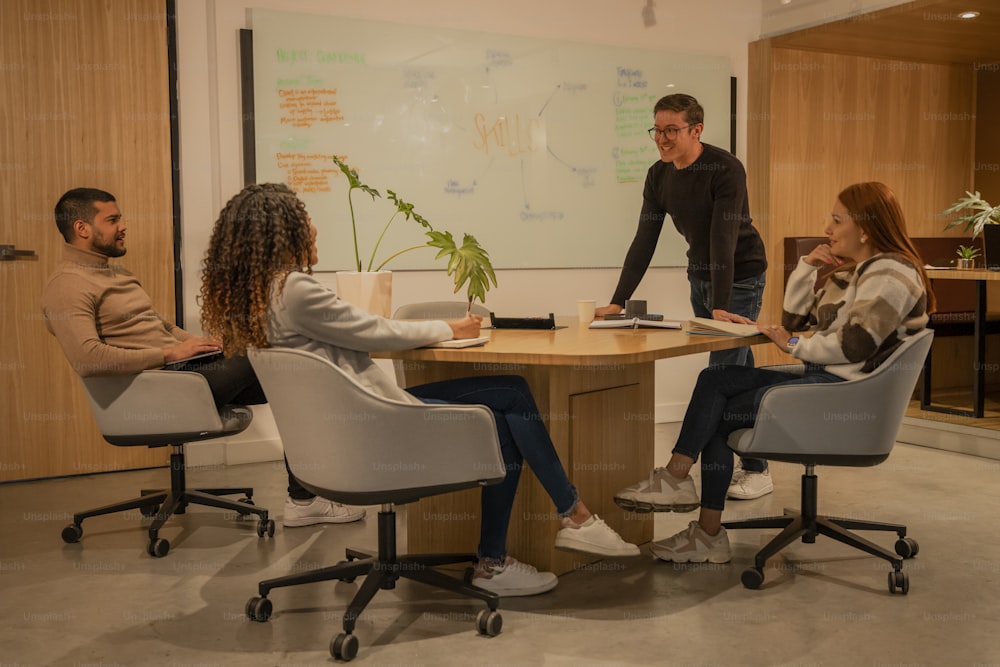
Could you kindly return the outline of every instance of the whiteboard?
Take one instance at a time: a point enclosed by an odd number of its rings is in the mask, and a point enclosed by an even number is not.
[[[252,13],[256,182],[285,182],[301,196],[318,231],[319,270],[353,269],[355,260],[345,177],[329,158],[335,154],[358,171],[361,181],[382,193],[377,201],[357,190],[353,196],[363,268],[394,208],[385,191],[391,189],[439,230],[451,232],[459,243],[464,233],[473,234],[489,253],[496,268],[588,268],[621,266],[637,225],[646,170],[659,156],[648,132],[656,99],[676,91],[694,95],[706,110],[703,141],[723,147],[730,146],[730,70],[728,58],[675,53],[254,9]],[[376,264],[399,250],[425,242],[421,226],[397,216],[381,244]],[[667,220],[652,266],[686,266],[686,243]],[[401,254],[385,267],[392,270],[442,268],[431,248]]]

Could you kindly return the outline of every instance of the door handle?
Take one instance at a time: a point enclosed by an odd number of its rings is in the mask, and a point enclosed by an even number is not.
[[[37,258],[35,251],[31,250],[16,249],[16,247],[12,244],[0,244],[0,261],[13,261],[20,259]]]

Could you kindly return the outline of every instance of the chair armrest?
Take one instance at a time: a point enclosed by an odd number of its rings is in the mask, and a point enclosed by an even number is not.
[[[729,443],[741,456],[779,452],[785,455],[810,454],[824,454],[842,456],[870,456],[891,451],[901,420],[901,415],[887,406],[887,398],[869,390],[861,380],[800,385],[779,385],[766,390],[753,428],[735,432],[730,436]]]
[[[337,433],[332,442],[296,435],[294,427],[279,422],[279,427],[293,473],[305,484],[348,493],[370,493],[376,490],[415,489],[481,482],[488,483],[501,480],[505,474],[493,414],[487,407],[476,405],[414,405],[385,400],[387,405],[371,407],[360,413],[331,413]]]
[[[136,375],[114,376],[93,376],[81,378],[100,431],[106,437],[193,433],[223,431],[223,425],[206,379],[198,373],[182,371],[149,370]]]

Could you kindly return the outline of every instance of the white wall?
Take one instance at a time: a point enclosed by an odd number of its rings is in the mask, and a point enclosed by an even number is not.
[[[457,0],[368,0],[363,3],[344,0],[178,0],[178,40],[181,201],[182,205],[185,326],[198,330],[199,267],[215,217],[228,199],[242,188],[241,120],[237,31],[248,26],[248,7],[261,7],[320,14],[672,51],[728,56],[738,83],[738,116],[746,117],[747,44],[758,38],[761,21],[761,0],[702,0],[697,3],[663,0],[655,2],[656,25],[645,27],[641,13],[647,0],[508,0],[500,5]],[[510,270],[498,272],[499,287],[489,293],[488,304],[495,312],[512,315],[575,314],[575,300],[589,297],[606,304],[615,288],[618,272],[613,269],[581,269],[577,270]],[[697,373],[707,362],[704,354],[657,363],[657,421],[680,420]],[[683,269],[653,269],[648,273],[635,297],[647,299],[651,310],[677,318],[689,316],[687,277]],[[394,276],[394,304],[452,298],[452,286],[443,271],[399,272]],[[637,201],[633,210],[621,211],[621,219],[608,222],[634,228],[641,203]],[[737,128],[737,155],[746,160],[746,126],[744,121]],[[612,257],[607,266],[619,265],[623,257]]]

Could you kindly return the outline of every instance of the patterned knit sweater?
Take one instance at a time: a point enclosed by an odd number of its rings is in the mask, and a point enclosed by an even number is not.
[[[793,350],[793,356],[806,362],[823,366],[829,372],[847,379],[857,379],[874,370],[907,337],[926,327],[928,322],[927,297],[919,272],[905,257],[894,253],[886,253],[877,255],[849,269],[833,273],[821,289],[814,293],[816,267],[808,265],[802,257],[789,279],[783,305],[782,324],[788,331],[812,331],[812,336],[802,338]]]

